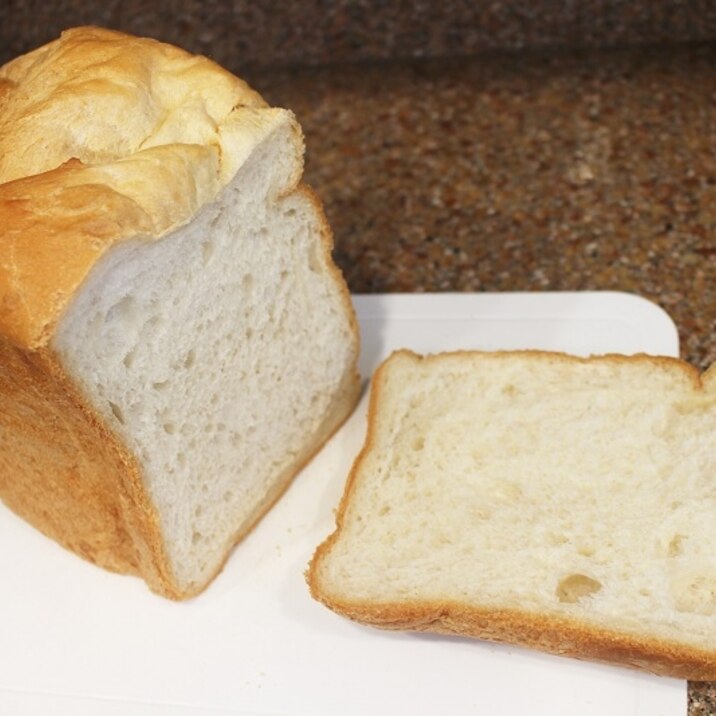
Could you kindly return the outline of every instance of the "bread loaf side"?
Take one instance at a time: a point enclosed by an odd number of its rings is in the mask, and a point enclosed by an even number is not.
[[[357,326],[346,287],[331,258],[331,234],[317,197],[301,183],[303,146],[301,130],[289,110],[271,108],[246,84],[211,62],[162,43],[95,28],[80,28],[0,69],[0,218],[4,226],[0,265],[0,496],[11,508],[70,549],[110,569],[141,574],[155,591],[176,599],[199,593],[221,568],[234,544],[250,529],[353,408],[357,397]]]

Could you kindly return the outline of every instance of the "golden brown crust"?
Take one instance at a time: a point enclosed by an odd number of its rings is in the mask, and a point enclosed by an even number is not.
[[[644,353],[628,355],[610,353],[586,356],[580,356],[558,351],[548,351],[537,349],[500,350],[494,351],[460,350],[424,355],[419,354],[407,349],[400,349],[393,352],[380,367],[381,368],[390,361],[401,357],[410,359],[420,363],[427,362],[452,360],[460,357],[469,358],[473,356],[488,355],[495,359],[521,357],[540,358],[572,364],[630,364],[637,361],[667,370],[676,370],[682,373],[694,387],[699,388],[702,384],[702,378],[708,374],[710,370],[702,374],[692,365],[682,359],[670,356],[657,356]]]
[[[377,412],[382,397],[383,375],[389,368],[389,361],[396,356],[402,355],[418,359],[422,357],[408,350],[394,351],[376,370],[372,378],[366,422],[366,435],[363,446],[354,461],[348,476],[342,497],[336,512],[336,528],[317,548],[310,562],[305,576],[312,596],[330,608],[348,615],[343,609],[338,608],[334,609],[335,600],[323,591],[319,576],[319,570],[321,561],[326,558],[332,547],[339,537],[345,520],[345,516],[355,488],[358,474],[364,460],[373,447],[375,441]]]
[[[192,55],[176,47],[147,38],[136,37],[97,27],[79,27],[64,31],[58,39],[0,67],[0,182],[36,175],[55,168],[74,157],[86,165],[106,164],[131,155],[147,147],[179,143],[221,143],[221,136],[210,123],[220,125],[237,106],[260,108],[267,106],[264,100],[244,82],[205,57]]]
[[[404,349],[393,352],[379,367],[373,377],[369,401],[365,442],[351,468],[336,515],[336,528],[317,548],[308,566],[306,577],[312,597],[332,610],[355,621],[384,629],[424,631],[465,636],[520,645],[563,656],[615,664],[673,677],[695,680],[716,680],[716,651],[708,651],[684,644],[607,629],[575,619],[554,615],[536,614],[520,610],[483,608],[457,601],[383,602],[350,600],[323,588],[320,575],[321,565],[341,535],[347,512],[358,483],[361,467],[376,442],[378,415],[387,373],[396,360],[408,359],[417,362],[434,362],[486,354],[497,359],[517,356],[581,364],[598,363],[622,365],[636,361],[681,374],[695,391],[710,388],[697,369],[681,359],[643,354],[632,356],[614,354],[580,357],[563,353],[534,350],[500,351],[487,353],[480,351],[456,351],[424,356]]]
[[[385,603],[379,605],[326,599],[319,597],[329,608],[355,621],[384,629],[430,632],[469,637],[518,645],[557,655],[624,666],[660,675],[693,680],[716,680],[716,653],[681,644],[605,629],[578,620],[506,609],[477,608],[457,602]]]
[[[82,169],[78,162],[71,162],[59,168],[41,175],[0,185],[0,215],[3,225],[0,260],[0,333],[18,346],[34,349],[46,344],[59,314],[93,265],[114,242],[141,234],[149,235],[153,227],[150,217],[137,204],[107,186],[82,182]]]
[[[162,565],[166,563],[159,532],[157,516],[148,504],[138,483],[139,467],[105,425],[91,413],[50,351],[45,349],[33,353],[22,350],[0,338],[0,394],[3,400],[0,416],[0,497],[15,512],[61,544],[96,564],[117,572],[141,574],[156,586],[167,580]]]

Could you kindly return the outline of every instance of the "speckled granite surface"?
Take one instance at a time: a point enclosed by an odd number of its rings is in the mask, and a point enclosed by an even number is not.
[[[307,179],[321,194],[335,235],[336,255],[354,292],[417,291],[621,290],[634,292],[656,301],[672,315],[680,331],[683,356],[704,369],[716,356],[716,47],[698,47],[561,55],[502,55],[470,60],[348,66],[335,69],[251,73],[249,78],[271,102],[293,108],[303,125],[308,145]]]
[[[467,60],[349,66],[323,70],[255,71],[248,77],[272,102],[293,108],[304,126],[308,147],[307,179],[321,195],[335,233],[336,255],[353,291],[473,291],[622,290],[646,296],[668,310],[679,328],[683,357],[704,369],[716,356],[716,46],[692,46],[679,48],[561,55],[515,54]],[[716,684],[690,685],[690,716],[716,715]]]
[[[80,24],[96,24],[133,33],[155,37],[210,56],[234,70],[257,65],[322,63],[363,59],[474,54],[486,50],[557,46],[598,46],[716,39],[716,3],[712,0],[481,0],[392,0],[219,0],[106,0],[100,3],[83,0],[0,0],[0,63],[55,38],[63,28]]]

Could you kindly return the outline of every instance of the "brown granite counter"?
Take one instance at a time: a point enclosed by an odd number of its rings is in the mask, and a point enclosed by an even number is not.
[[[109,0],[100,3],[83,0],[0,0],[0,63],[55,38],[63,28],[83,24],[94,24],[157,38],[212,57],[236,71],[250,64],[263,66],[320,64],[361,60],[470,55],[488,50],[562,46],[592,47],[713,40],[716,36],[716,3],[712,0],[499,0],[392,0],[213,0]]]
[[[347,66],[318,70],[253,72],[248,77],[272,103],[293,108],[305,129],[308,149],[307,179],[322,196],[335,235],[336,255],[353,291],[481,291],[618,290],[638,293],[662,305],[678,323],[684,358],[705,369],[716,357],[716,46],[689,46],[681,48],[561,55],[514,54],[465,60]]]
[[[716,46],[542,55],[526,53],[447,61],[342,66],[319,70],[254,71],[248,77],[273,103],[293,108],[304,126],[308,147],[307,178],[323,198],[335,233],[336,255],[353,291],[481,291],[616,290],[636,293],[655,301],[670,313],[679,328],[683,357],[704,369],[716,356]],[[690,685],[690,716],[716,715],[716,684]]]

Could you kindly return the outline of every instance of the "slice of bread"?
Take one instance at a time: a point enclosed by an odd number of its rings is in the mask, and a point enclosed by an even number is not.
[[[588,359],[539,352],[457,353],[424,357],[398,351],[376,372],[372,387],[366,443],[351,472],[337,518],[337,530],[317,550],[307,575],[313,596],[337,612],[357,621],[385,628],[443,632],[519,644],[558,654],[627,665],[657,673],[698,680],[716,678],[716,372],[699,373],[689,365],[672,358],[607,356]]]
[[[109,569],[141,574],[155,591],[176,599],[200,592],[220,570],[230,550],[281,494],[291,479],[349,414],[358,398],[357,325],[346,286],[331,259],[331,234],[317,197],[300,183],[304,142],[292,112],[271,108],[245,83],[208,60],[155,41],[94,28],[80,28],[0,69],[0,404],[0,495],[9,507],[68,548]]]

